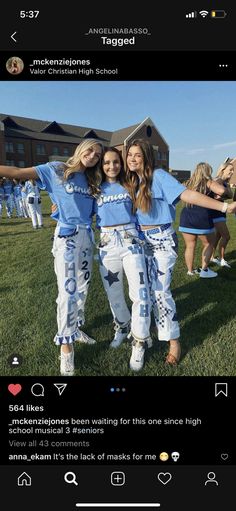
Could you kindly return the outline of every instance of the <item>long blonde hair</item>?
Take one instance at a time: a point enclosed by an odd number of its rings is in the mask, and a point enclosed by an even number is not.
[[[97,195],[99,192],[99,186],[101,182],[102,178],[101,169],[101,161],[103,154],[104,149],[102,144],[100,141],[91,138],[82,141],[76,148],[74,153],[64,164],[64,180],[68,180],[73,173],[80,172],[82,168],[81,158],[81,154],[88,149],[92,148],[96,145],[100,146],[102,150],[101,157],[97,163],[93,167],[89,167],[85,169],[85,174],[88,180],[92,195]]]
[[[155,157],[153,148],[150,143],[143,139],[136,139],[131,142],[127,148],[126,159],[126,182],[125,186],[129,192],[134,205],[134,209],[135,211],[138,207],[142,212],[146,213],[150,211],[152,202],[151,188],[153,176],[153,172],[155,167]],[[136,172],[132,172],[128,169],[127,164],[127,156],[130,148],[134,146],[139,147],[142,153],[143,157],[143,164],[142,175],[138,176]]]
[[[228,166],[234,167],[232,161],[234,160],[227,159],[227,161],[221,164],[218,168],[216,175],[216,177],[221,177],[219,178],[223,179],[223,175],[225,170]],[[224,180],[225,180],[227,181],[228,180],[224,178]]]
[[[201,162],[197,164],[193,173],[189,180],[188,180],[184,183],[188,189],[192,190],[197,191],[203,194],[207,194],[208,191],[210,191],[207,185],[208,181],[212,181],[212,174],[213,170],[212,168],[208,163],[204,162]]]
[[[201,162],[197,164],[193,173],[189,180],[186,181],[185,184],[189,189],[197,191],[205,195],[208,189],[207,184],[209,180],[212,180],[212,174],[213,170],[212,168],[208,163],[204,162]]]

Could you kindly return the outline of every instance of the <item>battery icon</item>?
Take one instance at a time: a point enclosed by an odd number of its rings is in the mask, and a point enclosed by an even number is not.
[[[227,14],[224,10],[214,10],[213,12],[212,10],[210,14],[211,18],[225,18]]]

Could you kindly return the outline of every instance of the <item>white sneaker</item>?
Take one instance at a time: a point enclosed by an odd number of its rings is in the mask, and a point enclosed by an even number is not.
[[[219,258],[214,258],[210,259],[210,262],[220,265],[221,263]]]
[[[231,268],[231,266],[225,259],[221,259],[220,262],[220,266],[223,267]]]
[[[110,347],[114,348],[118,348],[127,337],[131,337],[130,336],[129,328],[125,327],[124,328],[120,327],[115,327],[117,328],[114,338],[110,344]]]
[[[62,347],[61,345],[60,362],[60,372],[62,376],[73,376],[74,374],[74,348],[72,344],[72,351],[69,353],[65,353],[62,351]]]
[[[78,337],[76,338],[76,342],[84,343],[85,344],[89,344],[91,345],[96,343],[96,340],[95,340],[79,329],[78,328],[77,334],[78,332]]]
[[[127,337],[127,333],[116,332],[113,341],[110,343],[110,347],[114,348],[118,348]]]
[[[138,371],[142,369],[144,364],[145,346],[145,342],[141,341],[134,340],[132,344],[132,352],[130,360],[130,368],[134,371]]]
[[[201,269],[199,276],[202,278],[210,278],[217,277],[218,275],[218,273],[211,270],[212,269],[207,268],[205,270]]]
[[[187,271],[187,275],[189,276],[193,276],[197,274],[201,274],[200,273],[201,270],[198,268],[196,268],[191,271]]]

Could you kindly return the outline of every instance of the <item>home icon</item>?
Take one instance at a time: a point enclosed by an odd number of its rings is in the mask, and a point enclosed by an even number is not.
[[[17,485],[20,486],[31,486],[31,477],[25,472],[21,473],[17,480]]]

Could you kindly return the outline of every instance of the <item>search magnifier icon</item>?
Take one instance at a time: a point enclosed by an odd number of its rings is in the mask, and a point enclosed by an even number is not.
[[[78,483],[76,480],[76,476],[74,472],[69,472],[71,471],[64,473],[64,479],[66,483],[71,484],[71,483],[76,485],[77,487]]]

